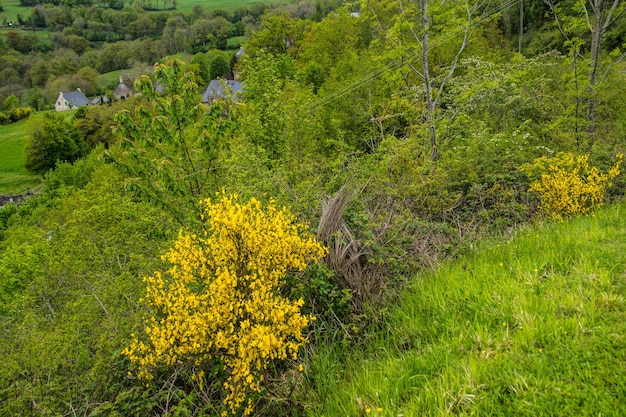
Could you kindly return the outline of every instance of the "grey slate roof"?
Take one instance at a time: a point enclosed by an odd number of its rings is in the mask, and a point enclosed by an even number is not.
[[[90,104],[95,105],[106,103],[109,101],[108,97],[106,96],[100,96],[93,98],[90,102]]]
[[[226,88],[230,88],[232,94],[235,101],[241,93],[243,89],[242,83],[237,81],[229,80],[225,81],[221,80],[212,80],[205,91],[202,98],[202,102],[206,103],[216,99],[225,98],[227,97],[226,93],[224,89],[224,83],[226,86]]]
[[[89,103],[89,101],[85,95],[80,91],[72,91],[70,92],[63,92],[63,96],[68,103],[75,107],[82,106],[87,106]]]

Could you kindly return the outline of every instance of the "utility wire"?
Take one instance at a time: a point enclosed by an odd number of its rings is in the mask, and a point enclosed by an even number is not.
[[[404,57],[397,59],[382,67],[354,81],[326,96],[312,103],[310,109],[314,110],[332,102],[350,92],[355,90],[360,87],[375,79],[387,71],[406,63],[410,62],[419,55],[421,54],[421,51],[417,50]],[[494,14],[509,8],[521,1],[519,0],[507,0],[507,1],[489,10],[470,25],[470,27],[476,26]],[[435,48],[442,44],[451,38],[456,36],[466,30],[463,28],[451,31],[431,43],[431,48]]]

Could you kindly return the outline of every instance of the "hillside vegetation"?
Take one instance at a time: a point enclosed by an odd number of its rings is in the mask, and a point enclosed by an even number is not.
[[[50,38],[40,38],[37,31],[5,30],[0,43],[1,123],[27,118],[35,125],[25,144],[25,167],[40,175],[42,186],[36,197],[0,207],[0,415],[166,416],[431,415],[591,415],[624,413],[624,218],[626,130],[623,62],[626,57],[626,3],[618,0],[591,3],[575,0],[532,2],[503,1],[381,0],[346,3],[333,0],[305,0],[272,7],[260,4],[230,10],[154,11],[173,2],[147,2],[124,8],[119,2],[36,6],[24,25],[49,30]],[[41,112],[65,87],[101,95],[120,80],[98,75],[119,69],[134,93],[106,105],[82,107],[67,113]],[[208,80],[222,77],[243,82],[237,95],[225,88],[201,101]],[[234,35],[243,37],[243,55],[223,50]]]
[[[625,204],[619,204],[587,218],[560,224],[539,224],[516,234],[509,239],[484,242],[471,254],[416,278],[402,294],[398,304],[380,316],[378,326],[361,341],[358,349],[346,349],[330,337],[310,353],[310,361],[303,373],[299,393],[311,406],[309,415],[357,416],[364,415],[391,416],[433,416],[456,415],[499,416],[575,415],[579,416],[622,415],[626,412],[626,255],[624,248],[626,229]]]

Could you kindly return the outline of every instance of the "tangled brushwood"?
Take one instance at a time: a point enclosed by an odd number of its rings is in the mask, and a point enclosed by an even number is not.
[[[285,208],[278,209],[271,203],[264,207],[255,198],[242,205],[236,196],[218,195],[215,201],[206,199],[204,217],[208,227],[203,236],[180,233],[173,247],[162,257],[173,266],[165,273],[156,272],[153,276],[145,278],[147,292],[144,301],[151,309],[152,315],[146,319],[146,334],[135,338],[123,353],[138,365],[138,376],[151,380],[157,367],[188,364],[195,380],[202,386],[210,375],[215,378],[214,366],[223,367],[223,402],[230,413],[248,415],[252,412],[251,394],[262,391],[265,371],[271,362],[289,358],[296,360],[299,347],[307,341],[301,334],[312,318],[301,314],[302,300],[292,301],[280,295],[286,273],[291,270],[304,270],[309,262],[315,262],[324,256],[326,251]]]

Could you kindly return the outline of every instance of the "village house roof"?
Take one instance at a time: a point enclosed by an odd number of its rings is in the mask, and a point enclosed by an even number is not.
[[[109,100],[107,96],[100,96],[93,98],[90,102],[91,105],[97,105],[107,103]]]
[[[219,99],[224,99],[228,96],[224,88],[230,88],[232,96],[236,101],[243,89],[242,83],[237,81],[231,80],[212,80],[209,84],[204,93],[202,98],[202,102],[207,103],[214,100]]]
[[[89,101],[79,88],[77,91],[63,92],[60,93],[67,103],[74,107],[85,106],[89,104]]]
[[[58,97],[55,103],[55,111],[64,111],[69,110],[73,108],[89,105],[89,101],[85,95],[81,91],[79,87],[76,91],[64,92],[60,92]]]

